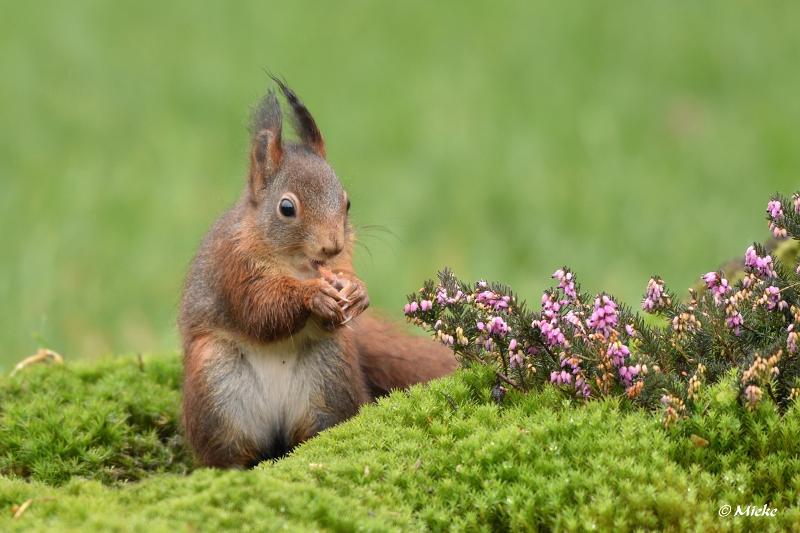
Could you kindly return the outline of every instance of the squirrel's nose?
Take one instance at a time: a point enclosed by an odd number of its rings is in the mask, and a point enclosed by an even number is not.
[[[342,250],[342,246],[337,242],[337,243],[330,244],[322,247],[321,252],[327,257],[331,258],[339,254]]]

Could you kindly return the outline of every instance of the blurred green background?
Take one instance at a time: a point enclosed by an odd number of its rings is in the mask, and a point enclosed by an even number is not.
[[[768,234],[763,210],[772,191],[792,192],[798,185],[800,133],[800,3],[732,1],[686,2],[273,2],[3,2],[0,30],[0,365],[4,368],[44,344],[71,357],[171,349],[179,345],[174,324],[182,277],[203,232],[239,194],[246,166],[248,110],[268,86],[265,68],[284,76],[311,108],[327,140],[329,158],[352,196],[354,222],[387,228],[361,235],[373,255],[360,251],[357,261],[375,304],[399,317],[404,296],[446,264],[468,280],[482,277],[506,281],[534,302],[554,269],[566,263],[577,271],[586,289],[610,291],[636,305],[649,275],[658,272],[677,290]]]

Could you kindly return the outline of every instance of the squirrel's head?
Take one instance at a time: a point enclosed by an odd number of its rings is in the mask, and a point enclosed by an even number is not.
[[[282,139],[282,113],[276,94],[271,89],[254,111],[247,195],[247,207],[254,230],[268,252],[287,261],[295,269],[308,272],[318,269],[344,252],[349,253],[351,230],[348,219],[349,199],[334,171],[326,161],[324,140],[311,114],[293,91],[280,80],[273,78],[280,88],[291,110],[291,120],[298,137],[298,142],[289,142]]]

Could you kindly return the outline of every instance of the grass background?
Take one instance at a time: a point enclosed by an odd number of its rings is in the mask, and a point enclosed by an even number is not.
[[[678,289],[767,234],[762,212],[770,192],[795,190],[800,166],[800,92],[798,3],[777,1],[767,8],[747,1],[554,3],[550,2],[435,3],[423,2],[183,2],[3,2],[0,35],[0,364],[5,368],[43,344],[73,357],[117,352],[173,349],[177,344],[174,320],[182,276],[203,232],[237,195],[245,172],[247,111],[267,86],[266,68],[286,77],[310,107],[328,140],[329,157],[353,198],[353,218],[360,224],[381,224],[392,232],[362,236],[372,253],[357,258],[375,305],[398,313],[403,296],[445,264],[466,278],[502,279],[533,300],[554,268],[566,263],[576,269],[587,288],[608,290],[634,304],[650,274],[657,272]]]

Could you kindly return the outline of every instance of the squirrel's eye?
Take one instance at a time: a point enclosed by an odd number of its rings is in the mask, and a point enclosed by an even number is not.
[[[349,199],[347,201],[346,210],[349,212],[351,205],[351,203]]]
[[[296,215],[296,211],[295,206],[293,201],[287,198],[283,198],[280,202],[278,207],[279,213],[285,217],[293,217]]]

